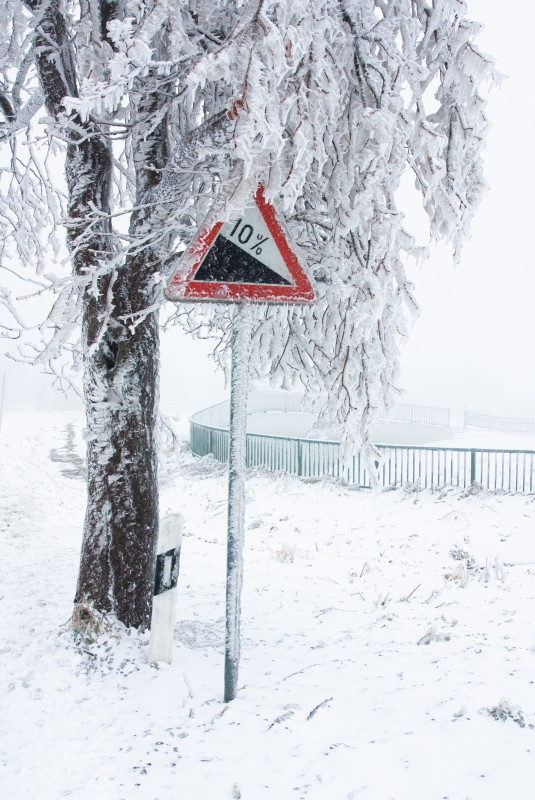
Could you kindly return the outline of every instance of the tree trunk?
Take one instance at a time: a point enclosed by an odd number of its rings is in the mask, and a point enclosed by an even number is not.
[[[112,613],[127,626],[144,627],[150,623],[154,567],[158,528],[158,498],[155,429],[158,394],[158,355],[159,339],[157,314],[151,313],[140,321],[135,317],[153,303],[154,254],[148,249],[141,249],[116,268],[113,264],[113,234],[109,215],[112,168],[111,150],[104,131],[90,121],[85,123],[75,116],[67,124],[68,145],[65,166],[68,189],[69,218],[67,236],[75,276],[92,280],[83,291],[82,334],[85,406],[87,423],[87,469],[88,495],[79,576],[75,602],[91,602],[97,610]],[[72,49],[59,0],[26,0],[26,4],[38,17],[34,46],[36,63],[47,109],[58,122],[63,111],[62,97],[77,95],[77,82]],[[165,125],[161,124],[145,138],[146,164],[166,153]],[[145,168],[138,181],[138,195],[141,199],[155,182],[154,172]],[[146,217],[133,213],[131,227],[134,234],[147,225]],[[128,329],[125,318],[140,323]],[[106,4],[101,7],[102,17],[110,12]],[[146,140],[151,139],[153,153]]]
[[[112,612],[127,626],[146,627],[150,622],[158,525],[158,494],[155,431],[158,396],[158,354],[159,334],[157,317],[154,313],[145,319],[129,334],[121,324],[110,322],[110,329],[104,343],[96,351],[90,348],[95,339],[95,325],[89,302],[86,308],[84,331],[84,387],[88,436],[87,464],[88,474],[88,497],[76,601],[92,601],[99,610]],[[132,277],[124,268],[113,287],[118,297],[117,312],[120,306],[119,295],[126,299],[135,291],[134,283],[143,279],[139,272]]]
[[[133,152],[136,169],[136,210],[132,213],[129,234],[134,246],[113,282],[113,309],[106,333],[97,351],[93,346],[98,330],[88,306],[85,348],[85,395],[89,434],[88,457],[88,501],[77,600],[91,599],[100,609],[112,611],[127,626],[144,627],[150,623],[158,529],[157,452],[155,438],[159,383],[159,332],[157,312],[145,313],[155,302],[154,276],[160,261],[157,249],[150,244],[160,185],[168,160],[167,117],[163,110],[168,100],[158,77],[149,75],[138,88],[134,126]]]

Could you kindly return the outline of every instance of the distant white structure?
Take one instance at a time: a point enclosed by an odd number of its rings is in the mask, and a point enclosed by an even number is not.
[[[319,429],[315,427],[316,416],[304,403],[304,395],[299,393],[276,391],[253,392],[249,395],[247,432],[251,434],[338,441],[340,437],[339,430],[325,428]],[[372,430],[372,440],[378,444],[407,445],[424,445],[446,440],[452,437],[451,413],[449,409],[404,403],[400,403],[388,417],[377,421]],[[193,419],[200,424],[228,428],[230,410],[226,401],[194,414]]]

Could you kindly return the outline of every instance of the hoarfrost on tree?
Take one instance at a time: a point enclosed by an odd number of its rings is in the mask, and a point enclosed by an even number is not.
[[[371,460],[370,422],[395,399],[400,344],[417,305],[405,269],[406,259],[425,255],[406,228],[396,199],[404,171],[411,172],[429,220],[431,239],[449,239],[457,256],[484,188],[480,155],[487,125],[480,84],[493,76],[493,64],[473,44],[479,27],[466,18],[466,3],[457,0],[109,0],[0,0],[0,137],[6,153],[0,175],[1,268],[23,277],[38,270],[36,293],[51,291],[55,299],[49,316],[37,329],[39,360],[53,370],[65,350],[83,362],[89,450],[89,513],[84,541],[117,542],[98,556],[100,579],[115,587],[132,585],[129,562],[112,565],[111,550],[125,544],[113,520],[126,527],[126,541],[142,543],[139,559],[151,559],[154,551],[155,506],[146,520],[135,497],[142,471],[155,492],[154,424],[158,390],[157,319],[165,285],[180,255],[212,208],[225,220],[244,209],[260,182],[278,211],[313,284],[317,301],[311,308],[259,306],[252,309],[251,377],[266,376],[285,388],[300,382],[316,404],[320,422],[342,424],[347,453],[364,443]],[[215,336],[214,356],[223,366],[228,362],[230,311],[222,306],[181,306],[169,317],[197,336]],[[15,338],[23,335],[20,306],[6,287],[0,294],[2,333]],[[60,263],[66,252],[57,233],[65,229],[71,273]],[[148,592],[150,568],[135,581]],[[142,441],[148,456],[134,469]],[[110,503],[112,512],[103,516],[95,510]],[[59,163],[65,164],[65,178],[57,177]],[[21,354],[34,361],[35,348]]]
[[[347,2],[327,0],[323,2],[249,3],[243,20],[221,46],[200,58],[186,76],[192,111],[224,83],[228,86],[228,112],[232,126],[227,207],[237,211],[251,188],[262,181],[267,195],[284,214],[293,241],[315,284],[317,304],[309,309],[257,308],[251,367],[256,376],[268,375],[285,389],[302,381],[308,394],[319,399],[320,420],[341,423],[348,451],[369,440],[370,425],[377,414],[389,407],[395,397],[399,344],[408,331],[407,321],[417,309],[412,286],[406,277],[404,259],[426,255],[406,229],[395,197],[405,170],[411,170],[429,219],[431,238],[451,241],[457,259],[473,213],[485,188],[480,153],[487,125],[479,85],[492,76],[492,62],[477,51],[473,42],[478,26],[464,18],[464,2]],[[224,333],[228,322],[225,309],[178,312],[190,329]],[[227,339],[217,355],[226,354]]]

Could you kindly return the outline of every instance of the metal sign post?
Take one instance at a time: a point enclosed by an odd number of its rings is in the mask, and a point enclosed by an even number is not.
[[[245,495],[246,443],[247,404],[249,376],[249,353],[251,337],[251,323],[246,303],[240,302],[235,305],[232,323],[232,352],[229,442],[228,522],[227,557],[226,614],[225,662],[224,681],[224,701],[228,702],[236,698],[240,653],[240,629],[241,595],[243,579],[243,562]]]
[[[248,304],[253,302],[270,303],[310,304],[314,302],[313,287],[289,244],[272,205],[264,198],[264,188],[260,185],[250,203],[239,215],[226,222],[209,213],[196,237],[182,256],[179,264],[166,289],[166,298],[172,302],[214,302],[235,304],[232,325],[232,348],[229,453],[228,527],[224,699],[226,703],[236,698],[240,653],[240,607],[243,576],[247,400],[252,322]]]

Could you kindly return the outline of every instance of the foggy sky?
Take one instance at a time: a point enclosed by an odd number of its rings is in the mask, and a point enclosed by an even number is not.
[[[491,187],[474,221],[472,237],[463,252],[461,263],[454,269],[450,252],[444,246],[433,250],[430,260],[410,274],[416,285],[416,296],[422,311],[404,348],[399,384],[409,401],[506,414],[535,417],[535,383],[532,350],[535,286],[532,247],[535,164],[533,141],[535,114],[531,63],[531,40],[535,24],[535,9],[529,0],[520,0],[509,13],[499,0],[468,0],[470,16],[486,25],[477,42],[481,50],[494,56],[498,71],[506,76],[500,88],[496,87],[489,92],[488,116],[491,124],[485,156],[486,177]],[[214,370],[206,343],[193,341],[177,330],[162,335],[162,408],[170,413],[186,407],[201,407],[228,397],[222,375]],[[79,404],[75,399],[67,403],[50,387],[50,381],[29,367],[14,365],[0,354],[0,375],[7,373],[5,405],[8,410],[26,407],[60,408]],[[411,207],[405,223],[425,235],[421,212]]]

